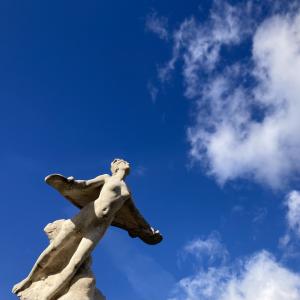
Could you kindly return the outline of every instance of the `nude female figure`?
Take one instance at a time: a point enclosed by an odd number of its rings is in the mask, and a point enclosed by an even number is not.
[[[13,291],[18,295],[28,288],[32,283],[52,276],[52,283],[49,288],[43,290],[43,295],[37,300],[52,300],[57,298],[59,294],[67,285],[83,262],[90,256],[92,251],[103,236],[105,232],[112,222],[115,215],[125,202],[130,196],[130,192],[124,180],[129,173],[130,169],[129,163],[120,159],[115,159],[111,164],[112,176],[105,174],[84,182],[86,186],[103,186],[97,199],[89,203],[80,210],[79,213],[72,218],[64,222],[60,231],[50,244],[42,253],[36,262],[28,276],[22,281],[14,286]]]

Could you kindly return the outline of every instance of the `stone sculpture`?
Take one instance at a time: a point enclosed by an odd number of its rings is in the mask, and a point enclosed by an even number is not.
[[[91,270],[91,254],[95,247],[101,239],[110,225],[125,229],[131,237],[138,237],[148,244],[158,244],[162,239],[161,234],[150,226],[136,208],[130,191],[124,180],[129,173],[130,169],[129,163],[121,159],[115,159],[111,164],[112,175],[104,174],[90,180],[76,180],[72,177],[67,178],[57,174],[46,176],[45,181],[59,192],[81,210],[71,219],[56,221],[47,225],[44,229],[50,241],[49,245],[40,255],[28,276],[22,281],[14,286],[13,291],[21,300],[101,300],[106,299],[95,286],[95,278]]]

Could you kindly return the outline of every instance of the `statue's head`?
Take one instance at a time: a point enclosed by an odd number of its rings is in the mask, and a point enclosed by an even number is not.
[[[114,159],[111,164],[111,170],[112,174],[114,174],[119,170],[125,170],[126,175],[128,175],[130,171],[130,166],[128,162],[122,159]]]
[[[63,223],[67,220],[61,219],[63,220],[57,220],[53,222],[48,224],[45,226],[44,231],[47,235],[51,243],[51,241],[53,241],[60,231],[62,227]]]

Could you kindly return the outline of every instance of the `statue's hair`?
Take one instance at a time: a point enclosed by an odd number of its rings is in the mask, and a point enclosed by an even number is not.
[[[116,173],[119,168],[118,167],[118,166],[120,163],[124,163],[128,164],[128,162],[122,159],[118,158],[117,158],[113,160],[111,164],[111,170],[112,174]]]
[[[53,222],[48,224],[45,226],[44,231],[47,235],[51,243],[51,241],[57,236],[66,220],[62,219],[61,220],[57,220]]]

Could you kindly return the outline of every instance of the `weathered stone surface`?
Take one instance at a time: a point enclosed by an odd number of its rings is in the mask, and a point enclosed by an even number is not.
[[[55,188],[81,210],[71,219],[56,221],[47,225],[44,229],[50,241],[49,246],[45,249],[37,260],[30,273],[24,280],[14,286],[13,291],[21,300],[104,300],[105,298],[95,286],[96,281],[91,269],[91,254],[95,247],[101,239],[110,225],[126,229],[131,237],[139,237],[148,244],[156,244],[162,240],[162,236],[150,226],[135,207],[130,190],[124,180],[129,173],[130,168],[128,162],[116,158],[111,165],[112,176],[105,174],[90,180],[76,180],[72,177],[66,178],[60,175],[51,175],[46,178],[46,182]]]

